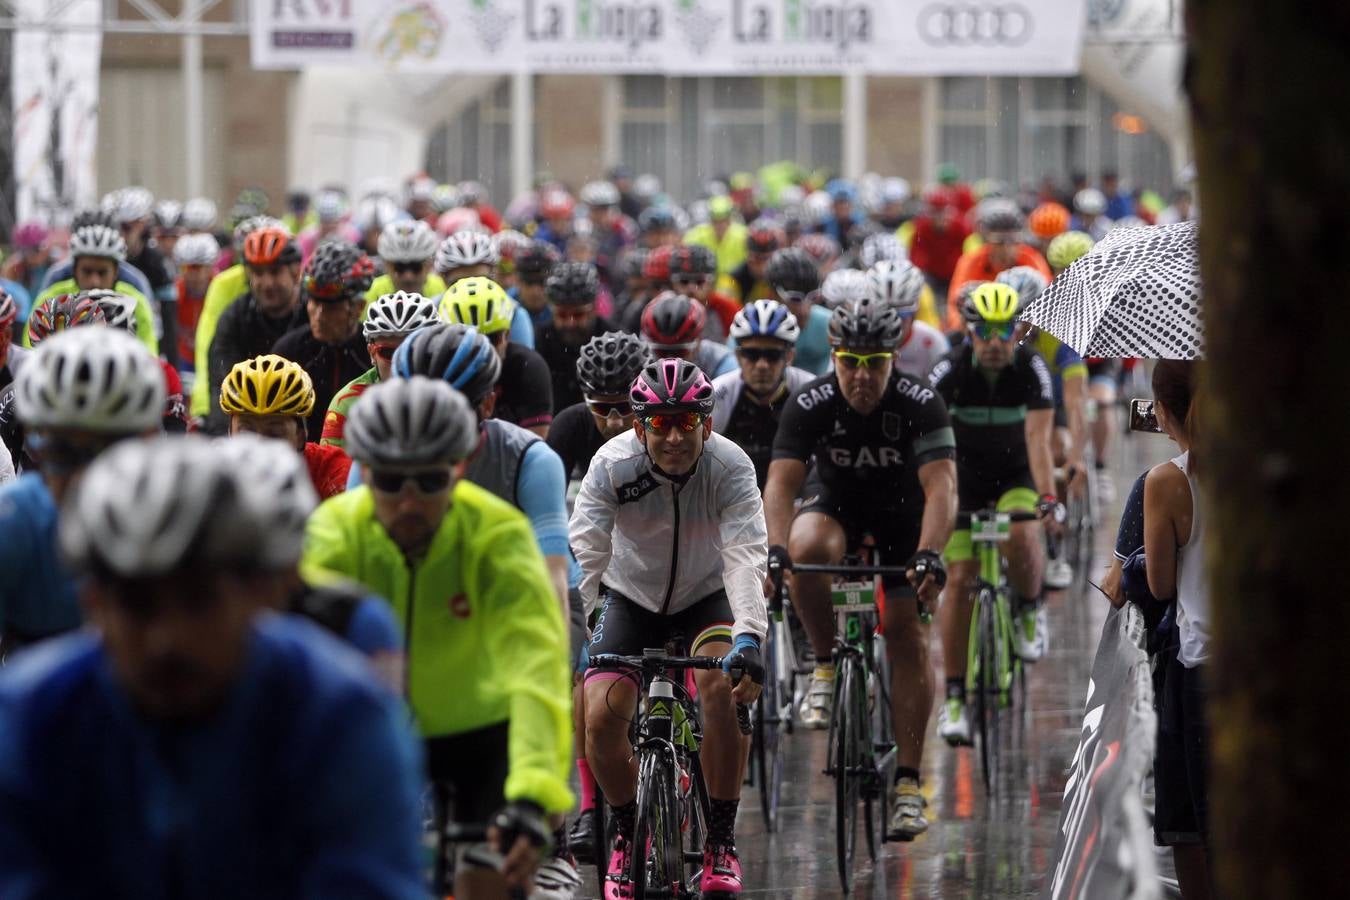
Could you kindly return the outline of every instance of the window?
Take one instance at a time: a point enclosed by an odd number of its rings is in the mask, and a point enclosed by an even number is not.
[[[427,145],[426,172],[439,182],[457,183],[466,180],[477,180],[485,186],[496,204],[501,205],[510,199],[511,93],[509,78],[502,78],[497,86],[482,98],[473,101],[454,119],[433,131]]]
[[[621,160],[638,172],[651,172],[659,176],[669,194],[687,201],[706,180],[740,171],[754,171],[768,163],[784,159],[795,160],[810,168],[823,167],[838,171],[842,158],[842,80],[836,77],[790,78],[666,78],[655,76],[625,76],[620,79],[620,103],[617,112]]]
[[[1084,173],[1095,184],[1103,171],[1116,170],[1127,186],[1171,187],[1169,148],[1137,117],[1123,116],[1112,98],[1080,78],[1006,78],[956,77],[940,79],[938,95],[938,140],[940,160],[953,162],[971,182],[985,177],[1031,186],[1047,176],[1066,186],[1074,173]]]

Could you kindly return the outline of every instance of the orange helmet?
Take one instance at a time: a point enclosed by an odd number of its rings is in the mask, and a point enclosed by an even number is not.
[[[1030,214],[1028,218],[1028,225],[1033,234],[1044,240],[1048,240],[1064,232],[1068,229],[1070,221],[1070,213],[1066,207],[1056,202],[1046,202],[1036,207]]]
[[[264,266],[300,262],[300,252],[286,229],[275,227],[264,227],[251,232],[245,239],[243,247],[243,255],[246,263],[253,266]]]

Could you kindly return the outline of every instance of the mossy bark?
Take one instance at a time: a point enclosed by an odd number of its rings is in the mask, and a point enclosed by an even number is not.
[[[1344,862],[1350,842],[1350,493],[1350,54],[1350,2],[1276,3],[1247,0],[1188,0],[1186,89],[1190,98],[1203,222],[1201,244],[1208,365],[1200,410],[1198,456],[1206,498],[1213,607],[1211,824],[1214,868],[1221,897],[1298,898],[1345,896]]]

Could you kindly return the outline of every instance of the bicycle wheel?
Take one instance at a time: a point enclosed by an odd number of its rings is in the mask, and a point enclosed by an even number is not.
[[[846,655],[841,659],[836,676],[836,693],[832,719],[832,738],[833,770],[836,792],[836,846],[838,870],[842,889],[846,893],[850,892],[855,857],[861,780],[858,776],[860,761],[860,749],[858,739],[858,714],[860,707],[855,701],[861,687],[858,683],[861,672],[853,655]]]
[[[594,857],[598,887],[598,896],[603,897],[605,893],[605,878],[609,861],[609,855],[613,837],[609,830],[611,824],[606,810],[607,804],[597,784],[595,800],[595,824],[591,851]]]
[[[648,753],[643,756],[639,773],[634,841],[630,856],[629,878],[635,900],[680,896],[684,881],[682,836],[677,789],[673,782],[670,767],[659,753]]]
[[[981,590],[979,601],[979,635],[982,662],[978,693],[983,699],[980,712],[981,760],[986,792],[992,795],[996,786],[999,761],[999,731],[1001,696],[1003,692],[1001,681],[1004,667],[1001,663],[1000,641],[995,595],[990,589]]]
[[[871,751],[870,764],[874,767],[875,775],[873,785],[877,800],[875,813],[883,844],[889,823],[895,768],[898,764],[891,702],[891,671],[885,648],[885,639],[880,635],[874,635],[873,665],[875,690],[871,699],[870,742]]]
[[[777,830],[783,766],[781,740],[782,734],[782,686],[778,676],[778,660],[780,653],[775,634],[766,644],[764,665],[766,676],[762,692],[756,706],[754,747],[757,779],[766,831],[773,834]]]

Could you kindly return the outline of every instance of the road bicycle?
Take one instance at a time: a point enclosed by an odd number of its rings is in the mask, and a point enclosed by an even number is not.
[[[685,657],[680,646],[644,650],[641,656],[603,654],[591,657],[590,668],[624,670],[636,673],[642,680],[642,701],[629,730],[638,762],[637,812],[627,880],[635,900],[654,898],[688,900],[697,897],[710,809],[709,796],[700,761],[702,730],[696,702],[685,689],[682,675],[688,671],[721,669],[721,657]],[[743,735],[751,733],[748,708],[737,705],[737,719]],[[732,670],[733,681],[744,674]]]
[[[823,574],[844,577],[831,586],[831,601],[837,617],[836,637],[832,657],[835,667],[834,698],[829,728],[826,773],[834,778],[836,798],[836,858],[841,887],[846,894],[851,891],[856,853],[859,806],[870,859],[876,860],[879,844],[885,842],[896,756],[890,697],[890,674],[877,609],[878,591],[882,577],[906,577],[906,567],[870,564],[852,555],[837,565],[794,564],[787,568],[772,560],[769,571],[777,595],[781,595],[785,567],[798,574]]]
[[[1011,538],[1011,524],[1040,520],[1040,513],[1021,511],[1001,512],[987,509],[962,514],[961,519],[969,517],[971,538],[980,573],[972,588],[974,603],[967,650],[966,695],[974,707],[974,719],[985,790],[992,794],[998,780],[1000,745],[999,735],[1001,714],[1012,706],[1014,682],[1019,683],[1025,693],[1022,664],[1015,651],[1011,590],[1006,579],[1006,562],[998,546]]]
[[[792,733],[794,724],[795,687],[798,671],[798,653],[788,620],[786,598],[780,586],[768,600],[769,624],[763,654],[765,677],[760,696],[753,706],[753,731],[748,779],[758,790],[766,831],[773,834],[777,831],[785,766],[783,736]]]

